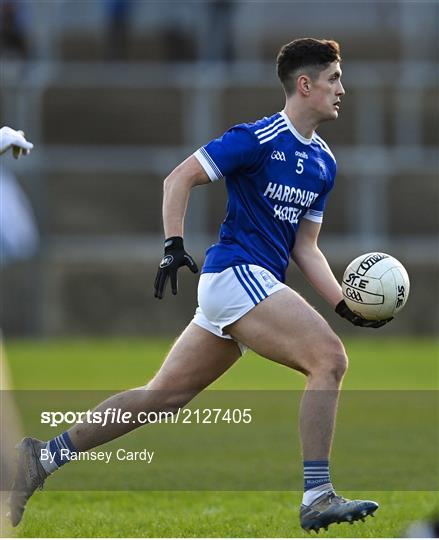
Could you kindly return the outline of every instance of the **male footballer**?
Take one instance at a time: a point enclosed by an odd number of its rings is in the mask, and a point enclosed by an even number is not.
[[[219,241],[208,249],[198,286],[198,307],[193,319],[175,343],[156,376],[143,389],[163,392],[130,390],[109,398],[94,410],[103,411],[112,407],[133,412],[159,410],[173,411],[187,403],[228,369],[247,348],[269,359],[306,374],[307,382],[300,409],[300,430],[304,465],[304,492],[300,515],[301,526],[308,531],[341,522],[353,522],[373,513],[379,507],[376,502],[344,499],[335,493],[330,477],[329,462],[339,391],[347,366],[347,357],[342,343],[324,319],[297,293],[283,283],[290,255],[310,283],[339,314],[354,325],[377,328],[388,321],[367,321],[350,311],[343,300],[341,289],[317,243],[327,198],[333,186],[336,173],[336,161],[328,146],[315,130],[323,122],[337,119],[344,90],[341,81],[339,45],[333,41],[305,38],[283,45],[277,58],[277,72],[286,95],[285,109],[253,123],[238,125],[199,149],[176,168],[164,181],[163,215],[165,238],[164,253],[155,282],[155,296],[162,299],[169,279],[173,295],[177,293],[177,271],[185,265],[194,273],[198,270],[193,258],[185,251],[183,224],[190,192],[196,186],[225,179],[228,196],[227,216],[221,227]],[[78,424],[47,443],[28,437],[20,444],[18,469],[11,501],[11,517],[14,525],[19,523],[28,499],[50,474],[69,461],[68,452],[87,450],[111,440],[135,428],[135,424],[109,424],[104,427],[89,423]],[[53,464],[42,458],[42,449],[49,450],[56,456]]]

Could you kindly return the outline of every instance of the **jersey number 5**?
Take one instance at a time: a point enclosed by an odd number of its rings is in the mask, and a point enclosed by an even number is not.
[[[302,174],[304,169],[303,160],[302,158],[298,158],[297,164],[295,172],[298,174]]]

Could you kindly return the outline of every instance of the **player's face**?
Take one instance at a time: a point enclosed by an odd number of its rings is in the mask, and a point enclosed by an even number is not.
[[[340,107],[341,99],[345,93],[345,91],[341,83],[341,71],[339,62],[332,62],[328,68],[320,72],[318,79],[312,82],[309,104],[316,115],[319,122],[329,120],[337,119]]]

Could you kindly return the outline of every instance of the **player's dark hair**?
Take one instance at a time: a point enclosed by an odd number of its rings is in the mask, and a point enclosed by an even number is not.
[[[314,80],[318,77],[319,73],[325,69],[334,61],[341,61],[340,50],[340,46],[336,41],[330,40],[322,40],[311,38],[301,38],[293,41],[282,46],[277,57],[277,74],[287,94],[290,95],[294,93],[296,80],[299,70],[302,70]]]

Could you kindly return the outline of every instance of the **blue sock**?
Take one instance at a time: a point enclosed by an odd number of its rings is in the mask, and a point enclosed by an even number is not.
[[[67,432],[64,433],[47,442],[46,448],[41,450],[40,460],[41,464],[47,473],[50,474],[63,465],[70,461],[70,452],[77,452]]]
[[[329,464],[328,460],[320,460],[318,461],[304,461],[304,492],[302,502],[306,507],[310,505],[323,494],[329,491],[334,491],[330,478],[329,471]]]
[[[329,471],[329,460],[322,460],[320,461],[304,461],[304,490],[305,492],[311,489],[315,488],[324,484],[329,484],[331,483]]]

